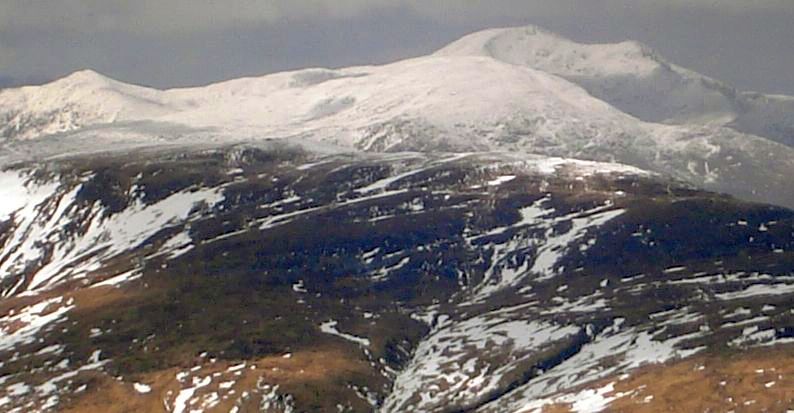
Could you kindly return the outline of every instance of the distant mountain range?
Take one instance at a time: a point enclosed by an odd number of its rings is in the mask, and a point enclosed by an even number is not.
[[[579,44],[534,27],[483,31],[467,36],[432,55],[381,66],[355,67],[337,70],[311,69],[228,81],[203,87],[162,91],[125,84],[90,71],[82,71],[43,86],[0,90],[0,135],[6,139],[7,154],[45,156],[171,143],[229,142],[284,138],[304,143],[323,142],[350,149],[379,152],[410,151],[512,151],[624,163],[671,176],[711,190],[726,192],[748,199],[794,206],[794,191],[780,191],[790,187],[788,177],[794,175],[794,98],[744,93],[709,78],[668,63],[649,48],[633,42],[601,45]],[[42,140],[32,145],[21,141]]]

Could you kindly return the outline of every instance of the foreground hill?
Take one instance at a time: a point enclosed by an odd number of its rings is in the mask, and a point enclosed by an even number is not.
[[[794,402],[790,380],[794,313],[794,212],[706,192],[629,166],[504,153],[440,154],[316,154],[276,144],[267,147],[237,146],[203,150],[141,151],[108,156],[72,157],[37,165],[20,163],[2,173],[0,219],[0,409],[12,412],[57,411],[288,412],[292,411],[479,412],[708,410],[777,411]]]

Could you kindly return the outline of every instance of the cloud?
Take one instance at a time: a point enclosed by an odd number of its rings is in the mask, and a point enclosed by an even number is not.
[[[388,0],[336,0],[332,1],[314,0],[140,0],[133,1],[121,0],[5,0],[0,5],[0,27],[25,28],[41,28],[81,32],[124,31],[136,33],[175,33],[226,28],[230,26],[263,23],[273,23],[283,19],[336,19],[349,17],[380,7],[390,7],[393,2]]]
[[[617,12],[630,9],[636,12],[644,9],[650,12],[662,9],[683,8],[715,9],[725,13],[740,13],[753,10],[793,9],[794,5],[791,0],[579,0],[304,0],[39,0],[5,0],[0,3],[0,27],[54,29],[76,32],[124,31],[141,34],[152,33],[188,33],[196,31],[216,30],[243,25],[270,24],[288,20],[344,19],[364,14],[390,9],[408,10],[421,16],[439,20],[469,21],[478,19],[520,16],[528,17],[583,13],[594,7],[612,8]]]

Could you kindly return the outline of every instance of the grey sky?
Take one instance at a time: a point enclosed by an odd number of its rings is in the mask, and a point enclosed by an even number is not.
[[[484,28],[537,24],[584,43],[634,39],[648,44],[676,63],[726,81],[743,89],[794,95],[794,0],[466,0],[223,0],[1,0],[0,5],[0,85],[35,83],[55,78],[81,68],[91,68],[124,81],[161,87],[196,85],[237,77],[311,66],[341,67],[354,64],[379,63],[425,54],[469,32]]]

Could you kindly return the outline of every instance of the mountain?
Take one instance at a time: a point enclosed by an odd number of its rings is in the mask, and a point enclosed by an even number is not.
[[[30,86],[13,89],[0,90],[0,136],[19,139],[29,139],[52,134],[71,131],[88,125],[119,122],[126,120],[160,116],[166,113],[165,104],[158,95],[158,91],[126,84],[111,79],[89,70],[84,70],[42,86]]]
[[[533,27],[478,32],[428,56],[377,66],[292,71],[192,88],[160,90],[126,84],[86,70],[42,86],[0,90],[0,408],[9,412],[425,412],[784,411],[794,405],[794,210],[794,147],[785,139],[789,98],[746,94],[676,66],[639,44],[581,45]]]
[[[721,82],[668,62],[659,54],[647,46],[633,41],[611,44],[580,44],[537,27],[531,27],[488,30],[469,35],[436,52],[440,56],[488,56],[504,62],[533,68],[560,76],[581,86],[594,96],[635,117],[650,122],[676,124],[695,124],[727,126],[741,132],[765,137],[790,146],[794,145],[794,97],[743,92]]]
[[[167,118],[195,126],[196,122],[217,127],[230,120],[237,120],[252,126],[269,127],[297,121],[316,120],[355,106],[362,115],[382,114],[382,118],[416,115],[399,106],[409,100],[432,106],[433,112],[438,111],[431,100],[440,93],[463,94],[450,100],[466,103],[470,99],[493,99],[500,102],[512,92],[504,83],[520,88],[513,93],[522,95],[523,101],[500,103],[496,107],[525,104],[531,94],[585,104],[577,109],[593,110],[594,103],[580,97],[581,91],[532,71],[528,73],[498,67],[493,60],[561,77],[582,87],[591,95],[632,116],[647,122],[683,125],[725,126],[743,133],[760,136],[790,146],[794,143],[794,97],[742,92],[723,83],[668,62],[651,48],[633,41],[611,44],[581,44],[534,26],[487,30],[469,35],[441,49],[433,55],[381,67],[365,67],[336,70],[314,69],[225,82],[201,88],[161,91],[124,84],[88,70],[81,71],[42,87],[27,87],[1,91],[0,112],[5,120],[0,136],[24,139],[78,129],[85,126],[133,120]],[[313,88],[310,94],[305,89],[328,82],[341,86],[362,88],[360,96],[347,96],[332,87]],[[379,93],[393,92],[390,87],[404,93],[399,102],[379,102]],[[461,91],[461,79],[474,82],[471,89],[487,89],[480,94],[473,90]],[[474,120],[483,121],[482,107],[476,107]],[[191,115],[168,117],[174,112],[195,112]],[[234,115],[234,103],[241,104],[241,113]],[[536,102],[521,110],[538,110]],[[428,123],[456,120],[448,119],[427,119]],[[476,57],[488,59],[485,63],[471,61]],[[277,97],[288,107],[273,104]],[[352,78],[363,78],[350,83],[343,80]],[[420,91],[429,92],[427,102]],[[436,94],[431,85],[441,88]],[[207,112],[217,112],[207,118]]]
[[[616,45],[579,45],[531,27],[476,33],[457,42],[433,55],[380,66],[356,67],[337,70],[311,69],[229,81],[203,87],[163,91],[127,85],[86,70],[47,85],[0,91],[0,119],[5,119],[5,162],[28,159],[145,146],[224,143],[276,139],[331,144],[344,148],[374,152],[417,151],[511,151],[627,164],[687,181],[706,189],[785,206],[794,207],[794,191],[783,191],[794,172],[794,147],[760,136],[745,134],[729,127],[739,118],[722,110],[726,89],[666,63],[646,48],[630,42]],[[693,88],[661,87],[655,75],[664,69],[684,80],[675,82],[700,85]],[[624,113],[619,107],[642,108],[645,101],[661,112],[654,115]],[[631,101],[597,92],[601,89],[636,97]],[[664,111],[685,105],[688,119]],[[782,119],[793,119],[785,106],[775,106]],[[785,125],[758,121],[783,131]],[[633,80],[611,85],[614,78]],[[692,105],[698,102],[708,104],[699,109]]]
[[[0,406],[6,411],[233,411],[472,412],[599,411],[608,406],[629,411],[723,410],[751,405],[772,411],[793,400],[790,391],[794,280],[794,212],[704,192],[628,166],[504,153],[440,154],[315,154],[286,145],[268,145],[70,158],[41,164],[20,164],[1,175],[6,203],[0,217],[0,289]]]
[[[195,128],[207,127],[250,136],[250,130],[277,136],[309,133],[366,149],[373,145],[372,130],[401,121],[419,130],[433,128],[444,134],[456,134],[451,145],[461,148],[487,147],[487,140],[472,135],[474,128],[494,129],[498,122],[523,117],[525,113],[543,114],[548,124],[543,132],[547,137],[556,132],[568,134],[584,129],[608,128],[610,123],[626,123],[625,115],[592,98],[582,89],[552,75],[482,57],[429,57],[399,62],[388,66],[352,68],[335,71],[315,69],[226,82],[201,88],[161,91],[122,84],[91,72],[80,72],[45,86],[4,91],[0,98],[4,102],[7,124],[5,137],[33,138],[57,132],[65,132],[91,126],[144,120],[180,124]],[[514,89],[494,82],[495,78],[521,86]],[[429,137],[427,145],[437,145],[444,137]],[[399,143],[379,143],[385,149],[393,149]]]

